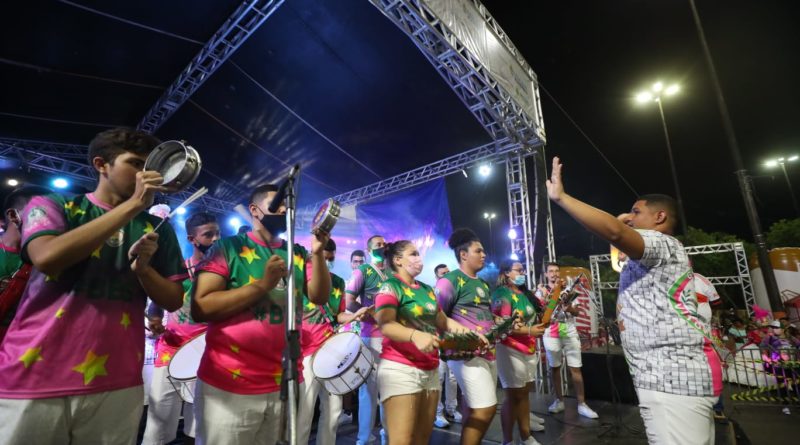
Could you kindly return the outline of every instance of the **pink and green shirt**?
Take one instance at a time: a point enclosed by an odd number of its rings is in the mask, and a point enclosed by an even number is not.
[[[499,286],[492,295],[492,310],[495,315],[502,317],[509,317],[516,314],[521,321],[527,326],[533,323],[535,315],[535,309],[528,299],[523,293],[515,292],[507,286]],[[528,355],[534,354],[536,347],[536,338],[532,336],[522,334],[510,334],[500,343],[506,346]]]
[[[157,340],[155,346],[155,368],[168,366],[178,349],[191,340],[206,331],[207,327],[207,323],[199,323],[194,321],[191,316],[191,299],[193,283],[191,278],[183,281],[183,304],[177,311],[167,313],[167,321],[165,331]],[[196,266],[189,258],[185,263],[191,274]]]
[[[446,315],[468,328],[485,335],[494,325],[494,319],[491,308],[491,298],[489,285],[482,279],[469,276],[459,269],[448,273],[438,280],[436,287],[437,298],[440,306]],[[490,361],[495,359],[494,348],[480,356]]]
[[[324,305],[317,305],[311,302],[306,295],[304,296],[303,307],[303,318],[301,334],[301,347],[303,357],[312,356],[333,333],[337,324],[336,320],[338,314],[345,311],[345,300],[344,296],[345,286],[344,280],[336,274],[331,273],[331,292],[328,303]]]

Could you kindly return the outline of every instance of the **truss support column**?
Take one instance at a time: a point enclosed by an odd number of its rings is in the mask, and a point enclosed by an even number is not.
[[[534,239],[531,224],[531,218],[525,162],[525,156],[521,151],[510,155],[506,162],[506,171],[507,191],[509,210],[509,222],[511,227],[518,231],[516,239],[511,240],[511,247],[512,253],[523,253],[527,274],[527,281],[532,289],[535,282],[534,259]]]
[[[595,256],[590,256],[590,265],[592,284],[592,292],[590,293],[590,297],[595,307],[595,312],[598,318],[600,319],[604,318],[604,310],[602,300],[602,286],[598,258]]]
[[[752,317],[753,313],[753,307],[756,303],[745,251],[742,243],[738,242],[733,244],[739,277],[745,301],[745,304],[748,316]]]

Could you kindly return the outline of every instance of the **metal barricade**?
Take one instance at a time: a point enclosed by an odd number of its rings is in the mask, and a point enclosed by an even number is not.
[[[731,398],[734,404],[800,405],[800,390],[798,386],[800,375],[800,351],[796,348],[760,348],[754,345],[748,345],[724,357],[723,380],[735,388]]]

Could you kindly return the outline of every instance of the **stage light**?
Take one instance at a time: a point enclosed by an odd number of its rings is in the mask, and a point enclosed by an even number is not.
[[[10,187],[15,187],[19,185],[19,181],[15,179],[12,178],[7,180],[7,185],[12,186]]]
[[[661,91],[663,88],[663,83],[659,81],[659,82],[654,83],[652,86],[652,91],[657,93]]]
[[[653,100],[653,95],[649,92],[641,92],[636,95],[636,101],[640,103],[642,103],[649,102]]]
[[[468,178],[469,177],[467,171],[465,169],[461,169],[461,171],[465,178]]]
[[[776,160],[768,160],[770,161],[766,161],[764,165],[769,168],[777,167],[778,165],[778,161]]]
[[[178,215],[182,215],[186,214],[186,209],[183,207],[178,207],[176,211],[176,212]]]
[[[796,155],[793,155],[787,159],[787,161],[792,162],[797,161],[800,157],[800,156]]]
[[[485,178],[486,177],[490,175],[492,170],[490,165],[488,164],[483,164],[479,167],[478,171],[481,176]]]
[[[235,217],[231,217],[228,221],[229,225],[235,229],[238,230],[241,225],[241,220],[237,217],[233,216]]]
[[[510,228],[508,232],[508,238],[511,240],[515,240],[517,237],[517,232],[514,228]]]
[[[668,86],[664,91],[665,95],[670,96],[675,94],[679,92],[681,90],[680,89],[679,85],[675,84]]]
[[[484,213],[483,215],[484,219],[488,219],[489,218],[489,214],[488,213]]]
[[[514,261],[519,261],[519,255],[518,257],[517,253],[513,253],[510,255],[510,259]]]
[[[52,181],[52,186],[59,189],[64,189],[68,187],[69,183],[66,179],[62,178],[57,178]]]

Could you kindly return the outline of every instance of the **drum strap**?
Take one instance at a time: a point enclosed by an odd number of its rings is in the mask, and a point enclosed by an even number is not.
[[[370,267],[379,275],[382,281],[386,281],[387,279],[386,275],[379,269],[372,264],[370,262],[369,267]]]

